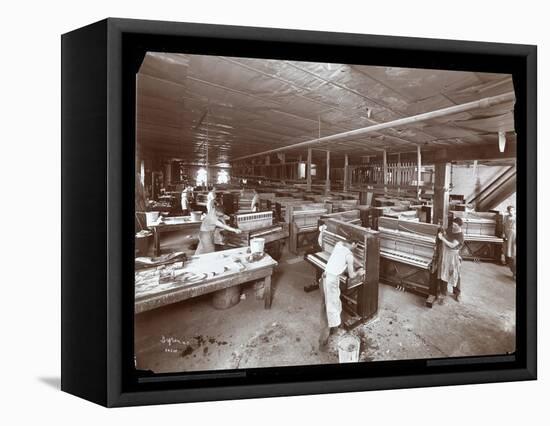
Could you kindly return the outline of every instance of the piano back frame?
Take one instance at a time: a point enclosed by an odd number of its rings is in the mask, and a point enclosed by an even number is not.
[[[286,215],[289,221],[289,250],[295,254],[301,254],[313,251],[317,245],[318,225],[318,219],[324,214],[330,213],[330,205],[323,203],[313,203],[305,202],[288,204],[286,207]],[[310,216],[313,226],[307,229],[303,229],[294,219],[305,216]]]
[[[378,222],[381,242],[380,271],[381,282],[401,288],[426,297],[426,305],[431,308],[438,296],[439,290],[437,275],[437,260],[436,255],[438,244],[437,236],[439,229],[438,225],[406,221],[384,217],[380,217]],[[424,253],[414,253],[414,247],[419,246],[418,252],[427,252],[433,247],[431,261],[425,266],[416,265],[413,263],[390,258],[383,255],[383,248],[386,244],[385,239],[395,241],[396,247],[400,242],[400,246],[413,245],[413,253],[409,254],[430,258]],[[393,234],[383,231],[383,228],[403,232]],[[414,243],[414,235],[418,235],[418,241]]]

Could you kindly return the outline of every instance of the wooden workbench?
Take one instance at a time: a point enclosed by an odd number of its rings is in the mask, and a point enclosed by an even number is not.
[[[227,250],[194,256],[183,264],[181,262],[157,268],[152,268],[136,271],[135,276],[135,313],[139,313],[202,295],[253,281],[264,280],[264,300],[266,309],[271,308],[271,276],[277,263],[267,254],[260,260],[253,262],[248,261],[248,246]],[[190,273],[202,278],[196,280],[186,280]]]
[[[180,216],[176,217],[169,217],[165,218],[163,223],[157,224],[151,224],[147,226],[153,233],[154,238],[153,253],[155,257],[160,255],[160,244],[161,234],[167,232],[171,232],[181,230],[187,230],[194,229],[198,231],[201,225],[201,221],[195,221],[191,220],[191,216]]]

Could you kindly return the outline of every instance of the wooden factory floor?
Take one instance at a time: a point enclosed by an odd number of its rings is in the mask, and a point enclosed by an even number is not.
[[[314,267],[285,251],[285,252],[273,277],[274,294],[271,310],[264,310],[263,301],[256,300],[254,290],[249,286],[243,289],[244,298],[235,306],[226,310],[217,310],[211,306],[209,295],[146,312],[135,317],[135,333],[137,368],[162,372],[193,371],[329,363],[338,363],[336,337],[331,338],[328,349],[322,352],[318,350],[320,291],[304,293],[303,286],[315,279]],[[351,332],[361,337],[361,361],[369,361],[513,353],[515,346],[515,283],[508,269],[498,264],[465,262],[462,269],[462,298],[460,304],[448,297],[443,305],[436,304],[431,309],[424,306],[424,298],[381,284],[379,288],[379,317],[368,324],[357,327]],[[194,239],[181,235],[166,235],[162,247],[164,251],[191,247]]]

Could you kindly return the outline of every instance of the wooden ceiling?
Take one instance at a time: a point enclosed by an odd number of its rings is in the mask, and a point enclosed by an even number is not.
[[[343,132],[509,92],[514,91],[511,75],[466,72],[365,66],[150,52],[146,56],[137,76],[137,145],[141,155],[183,160],[192,164],[206,164],[208,151],[208,164],[228,163],[238,157],[329,135]],[[447,147],[468,147],[490,143],[497,144],[497,132],[506,131],[508,140],[514,139],[513,101],[485,109],[480,109],[419,123],[402,128],[390,128],[376,133],[344,139],[316,148],[329,150],[337,158],[347,152],[352,157],[378,154],[385,149],[390,153],[414,151],[419,144],[423,151]],[[303,151],[289,151],[289,155],[306,155]],[[317,156],[324,158],[324,153],[317,151]]]

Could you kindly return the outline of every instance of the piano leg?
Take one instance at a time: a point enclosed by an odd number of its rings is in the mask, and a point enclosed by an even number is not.
[[[160,256],[160,234],[156,228],[157,227],[153,228],[154,243],[153,254],[156,257]]]
[[[322,272],[319,268],[315,268],[316,270],[316,277],[315,281],[310,284],[304,286],[304,292],[308,293],[319,289],[319,280],[320,280],[322,276]]]
[[[440,291],[440,285],[439,281],[440,281],[437,277],[437,272],[432,272],[431,274],[430,272],[430,277],[429,294],[427,298],[425,303],[427,307],[432,308],[434,303],[438,298]]]

